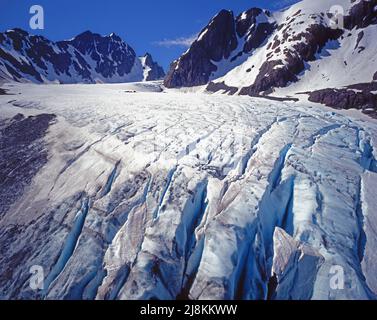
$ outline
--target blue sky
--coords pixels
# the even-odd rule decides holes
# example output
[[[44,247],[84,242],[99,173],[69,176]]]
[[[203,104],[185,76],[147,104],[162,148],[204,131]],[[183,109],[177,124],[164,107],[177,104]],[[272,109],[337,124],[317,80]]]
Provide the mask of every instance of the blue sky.
[[[54,41],[59,40],[69,39],[82,32],[88,30],[105,35],[114,32],[134,48],[139,56],[149,51],[157,61],[166,69],[171,61],[175,59],[188,48],[185,46],[186,40],[199,32],[218,11],[224,8],[232,10],[237,14],[251,7],[260,7],[270,9],[278,9],[285,6],[290,2],[297,2],[297,0],[188,0],[138,0],[134,1],[128,0],[66,0],[62,1],[42,0],[0,0],[0,32],[17,26],[33,34],[40,34]],[[42,5],[45,12],[45,29],[33,31],[29,27],[29,20],[31,16],[29,12],[30,7],[35,4]]]

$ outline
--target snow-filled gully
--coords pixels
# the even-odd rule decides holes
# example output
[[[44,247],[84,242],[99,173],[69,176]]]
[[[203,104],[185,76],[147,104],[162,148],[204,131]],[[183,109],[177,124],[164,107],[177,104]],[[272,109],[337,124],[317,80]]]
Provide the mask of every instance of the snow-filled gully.
[[[49,159],[20,201],[8,211],[0,224],[0,240],[10,244],[1,261],[7,265],[13,265],[13,274],[22,275],[17,278],[0,278],[0,287],[4,296],[20,297],[94,299],[312,299],[375,298],[377,292],[370,270],[376,270],[371,247],[374,242],[373,198],[367,193],[376,174],[376,125],[372,122],[360,121],[317,108],[261,99],[177,93],[119,96],[112,90],[111,108],[105,107],[109,100],[106,89],[87,96],[85,87],[58,88],[41,86],[24,94],[29,104],[27,109],[37,113],[54,111],[59,118],[46,137]],[[20,267],[31,263],[43,266],[46,276],[43,293],[36,293],[27,286],[28,273]],[[342,266],[346,275],[345,290],[333,290],[330,286],[330,270],[333,265]],[[61,90],[60,100],[46,97],[35,96],[35,90]],[[25,226],[17,243],[10,241],[9,225]],[[74,90],[79,106],[72,104],[70,92],[65,98],[64,90]],[[20,97],[17,102],[17,113],[26,102]],[[34,240],[39,244],[34,250],[30,245]],[[25,246],[31,249],[21,255]],[[37,108],[29,106],[33,99]]]

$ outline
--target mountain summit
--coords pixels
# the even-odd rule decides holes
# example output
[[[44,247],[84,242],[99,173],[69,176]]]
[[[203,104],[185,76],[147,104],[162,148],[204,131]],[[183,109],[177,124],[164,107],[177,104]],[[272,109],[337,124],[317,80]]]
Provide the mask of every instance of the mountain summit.
[[[235,18],[231,11],[223,10],[210,21],[190,47],[180,58],[173,62],[165,80],[165,86],[172,88],[205,85],[207,90],[211,92],[257,96],[261,95],[286,96],[307,93],[310,100],[339,108],[358,108],[377,117],[377,97],[374,93],[377,89],[377,62],[376,57],[377,47],[374,38],[377,28],[377,0],[321,0],[317,1],[303,0],[281,12],[271,12],[255,8],[245,11]],[[334,27],[333,22],[337,16],[340,23]],[[334,15],[337,10],[344,15]]]
[[[162,67],[158,65],[158,63],[154,61],[151,54],[150,53],[146,53],[143,57],[140,57],[141,62],[143,66],[144,74],[144,79],[147,81],[159,79],[163,79],[165,77],[165,73]]]
[[[135,51],[117,35],[113,33],[105,37],[87,30],[70,40],[57,42],[53,42],[41,36],[33,36],[20,29],[14,29],[0,34],[0,78],[22,82],[28,82],[43,83],[47,82],[70,83],[103,83],[130,82],[161,79],[164,75],[162,68],[156,63],[148,64],[148,72],[145,72],[144,58],[137,57]],[[151,57],[148,61],[153,61]]]

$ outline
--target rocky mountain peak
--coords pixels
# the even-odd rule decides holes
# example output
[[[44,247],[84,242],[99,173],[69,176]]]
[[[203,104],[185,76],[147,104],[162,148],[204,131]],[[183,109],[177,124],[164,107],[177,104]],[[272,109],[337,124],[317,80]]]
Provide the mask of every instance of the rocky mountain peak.
[[[220,11],[201,32],[198,38],[182,56],[172,64],[165,80],[166,87],[188,87],[206,85],[208,91],[252,96],[273,95],[277,92],[286,92],[290,95],[320,89],[328,89],[311,95],[310,100],[321,102],[325,101],[328,106],[349,108],[357,100],[357,107],[365,111],[376,107],[377,101],[375,93],[369,90],[372,86],[367,84],[376,79],[376,68],[370,68],[367,62],[376,64],[376,47],[374,39],[377,22],[377,0],[359,0],[319,1],[303,0],[279,12],[272,12],[258,8],[252,8],[234,17],[232,12],[225,10]],[[335,4],[343,8],[343,23],[336,28],[331,23],[333,18],[332,7]],[[356,92],[353,85],[363,88],[363,92]],[[342,91],[333,89],[343,85]]]
[[[152,56],[151,54],[147,52],[144,56],[140,58],[142,66],[143,66],[144,73],[144,77],[146,81],[163,79],[165,77],[165,73],[163,69],[159,64],[154,61]]]
[[[220,71],[215,63],[225,60],[230,59],[234,61],[245,53],[249,52],[259,46],[273,30],[275,24],[268,19],[267,12],[257,8],[252,8],[235,18],[232,11],[222,10],[217,14],[201,32],[188,51],[172,64],[171,68],[165,80],[165,86],[170,87],[193,86],[207,84],[213,73]]]
[[[106,82],[122,82],[141,81],[145,80],[144,71],[139,60],[136,55],[135,51],[116,34],[112,33],[106,37],[88,30],[69,40],[53,42],[41,36],[34,36],[21,29],[14,29],[0,34],[0,74],[3,79],[23,82],[28,81],[40,83],[47,82],[74,83],[81,82],[85,83]],[[154,64],[151,58],[147,61],[155,71],[148,76],[148,80],[156,80],[164,76],[163,70],[157,68],[158,64]],[[14,52],[17,52],[17,59]]]
[[[151,64],[154,62],[151,54],[147,52],[143,57],[145,58],[146,64],[150,65]]]
[[[109,36],[112,40],[117,41],[122,41],[121,37],[114,33],[111,33]]]

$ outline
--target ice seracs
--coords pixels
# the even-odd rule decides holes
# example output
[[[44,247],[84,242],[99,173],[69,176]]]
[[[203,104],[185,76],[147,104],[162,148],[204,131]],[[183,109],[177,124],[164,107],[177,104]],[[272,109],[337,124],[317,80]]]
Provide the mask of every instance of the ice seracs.
[[[274,232],[273,239],[273,249],[274,253],[271,272],[272,276],[269,281],[269,294],[268,298],[282,300],[302,300],[311,298],[313,287],[318,270],[324,261],[324,259],[319,252],[310,247],[295,240],[281,228],[277,227]]]
[[[87,31],[70,41],[52,43],[42,37],[34,37],[19,29],[0,35],[0,75],[19,81],[42,82],[72,82],[137,81],[125,84],[65,85],[2,84],[0,91],[0,294],[1,299],[194,299],[377,299],[376,229],[377,122],[357,111],[334,110],[313,102],[320,102],[338,109],[357,107],[369,115],[375,114],[376,71],[372,68],[376,49],[372,37],[377,21],[374,1],[343,0],[346,30],[331,29],[326,23],[328,8],[340,1],[314,1],[304,0],[279,13],[253,8],[236,17],[225,9],[215,16],[190,47],[172,66],[164,81],[143,81],[162,77],[163,72],[148,54],[138,59],[133,50],[114,35],[103,37]],[[30,288],[30,268],[36,266],[44,271],[42,291]],[[169,309],[147,309],[146,313],[171,313]],[[39,50],[48,53],[38,61]],[[357,66],[368,67],[356,75]]]
[[[160,83],[133,83],[89,86],[83,85],[2,85],[10,95],[0,95],[1,162],[5,183],[0,184],[2,199],[0,223],[1,262],[0,290],[1,298],[92,299],[371,299],[376,298],[375,217],[373,213],[376,175],[377,126],[374,121],[337,113],[308,102],[285,102],[256,98],[179,92],[172,90],[161,91]],[[42,266],[45,274],[45,288],[41,291],[33,291],[28,284],[30,266]],[[333,266],[344,271],[344,290],[336,290],[331,284]],[[29,121],[38,129],[32,136],[22,129]],[[8,144],[9,134],[17,143]]]

